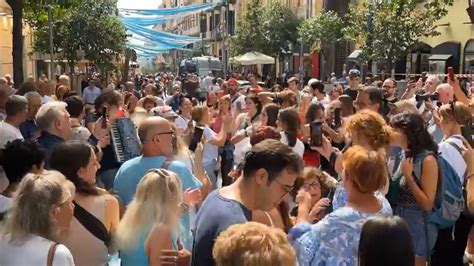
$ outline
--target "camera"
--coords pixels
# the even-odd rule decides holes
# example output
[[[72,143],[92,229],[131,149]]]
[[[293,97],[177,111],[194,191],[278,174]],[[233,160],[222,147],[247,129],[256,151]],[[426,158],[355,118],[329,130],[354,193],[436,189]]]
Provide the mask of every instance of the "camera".
[[[434,101],[438,101],[439,99],[439,94],[436,92],[432,94],[419,94],[415,95],[415,98],[417,102],[421,101],[425,101],[429,100]]]

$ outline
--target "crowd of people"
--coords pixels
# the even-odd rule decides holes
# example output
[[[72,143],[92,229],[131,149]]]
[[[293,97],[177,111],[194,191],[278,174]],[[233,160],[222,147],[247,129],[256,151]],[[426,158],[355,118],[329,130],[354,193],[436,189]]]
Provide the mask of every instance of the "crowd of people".
[[[471,89],[465,90],[457,79],[447,78],[444,84],[438,76],[428,75],[410,80],[400,95],[394,78],[362,84],[359,69],[348,71],[347,85],[337,83],[329,85],[317,79],[310,79],[303,85],[297,77],[289,77],[286,83],[266,89],[259,84],[257,74],[243,78],[234,73],[226,79],[215,78],[212,73],[202,79],[193,74],[175,77],[169,73],[134,78],[123,84],[102,84],[99,79],[84,80],[81,88],[72,88],[67,74],[50,81],[44,75],[37,80],[29,80],[16,88],[9,78],[0,79],[0,265],[149,265],[210,266],[371,265],[462,265],[474,261],[474,167],[473,136],[474,96]]]

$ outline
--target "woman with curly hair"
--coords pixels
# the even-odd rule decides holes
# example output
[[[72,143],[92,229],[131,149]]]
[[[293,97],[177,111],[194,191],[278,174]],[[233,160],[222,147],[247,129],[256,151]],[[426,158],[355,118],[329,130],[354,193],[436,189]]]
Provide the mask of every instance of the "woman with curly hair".
[[[381,115],[375,112],[368,110],[362,110],[349,118],[345,125],[344,130],[347,138],[346,142],[348,142],[350,146],[357,145],[364,147],[368,150],[381,152],[380,153],[385,156],[386,154],[386,150],[389,146],[393,130],[385,121]],[[316,150],[328,160],[338,175],[342,174],[342,153],[337,149],[332,147],[328,139],[324,137],[322,147],[317,147]],[[339,186],[336,190],[333,200],[333,208],[336,209],[345,206],[347,199],[347,195],[342,186]],[[388,187],[385,187],[383,191],[384,193]]]
[[[297,194],[309,194],[311,198],[311,209],[309,211],[299,211],[298,206],[297,206],[291,210],[290,215],[300,221],[308,220],[312,223],[315,223],[322,219],[326,214],[332,211],[331,199],[338,183],[333,177],[315,167],[305,167],[303,177],[296,180],[292,194],[294,200],[296,201]]]
[[[425,265],[428,257],[431,253],[437,238],[437,231],[436,226],[425,221],[425,213],[431,210],[434,204],[438,181],[438,146],[428,132],[426,125],[421,115],[410,113],[400,113],[391,118],[390,123],[394,129],[393,138],[394,144],[402,148],[401,159],[402,162],[391,179],[396,182],[399,191],[397,197],[392,197],[391,199],[395,209],[394,213],[404,219],[408,226],[414,242],[416,259],[415,261],[417,266]]]

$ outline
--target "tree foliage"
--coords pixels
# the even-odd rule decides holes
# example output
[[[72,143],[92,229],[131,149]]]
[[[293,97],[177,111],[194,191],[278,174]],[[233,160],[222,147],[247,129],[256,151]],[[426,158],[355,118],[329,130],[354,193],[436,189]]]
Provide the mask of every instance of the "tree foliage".
[[[436,22],[447,14],[447,7],[452,5],[453,0],[440,0],[432,1],[410,0],[379,0],[377,1],[369,1],[361,5],[351,6],[349,12],[347,21],[348,25],[344,29],[346,37],[356,42],[362,48],[362,58],[367,61],[372,60],[387,64],[391,68],[396,60],[404,56],[409,48],[417,43],[421,38],[439,35],[437,28]]]
[[[297,28],[300,21],[291,9],[278,3],[262,7],[258,1],[251,1],[247,10],[238,22],[237,30],[235,36],[231,37],[230,42],[230,47],[231,55],[234,56],[246,53],[252,51],[260,52],[272,56],[276,56],[289,49],[290,44],[296,42],[297,36]]]
[[[126,39],[126,34],[125,29],[116,16],[117,12],[116,0],[59,0],[52,4],[53,30],[53,48],[55,53],[72,63],[80,59],[77,53],[81,49],[84,53],[84,58],[88,60],[100,68],[108,68],[117,57],[124,52]],[[49,43],[47,6],[49,1],[27,0],[25,7],[25,18],[35,31],[35,36],[34,51],[40,53],[49,53]]]
[[[338,42],[344,39],[344,35],[343,31],[344,23],[343,19],[334,11],[327,11],[323,10],[322,12],[310,19],[303,21],[298,28],[298,32],[301,37],[306,44],[310,46],[311,51],[320,51],[324,53],[328,51],[330,47],[335,45]]]

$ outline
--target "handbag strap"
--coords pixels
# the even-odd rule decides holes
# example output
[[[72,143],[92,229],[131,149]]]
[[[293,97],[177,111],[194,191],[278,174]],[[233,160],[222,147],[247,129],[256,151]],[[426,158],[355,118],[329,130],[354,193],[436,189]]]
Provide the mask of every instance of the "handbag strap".
[[[73,202],[75,205],[74,216],[84,228],[98,239],[103,241],[106,246],[108,247],[110,240],[110,235],[107,229],[103,223],[93,215],[81,206],[74,201]]]
[[[47,256],[47,266],[53,266],[53,262],[55,254],[56,249],[57,249],[58,244],[59,243],[55,242],[49,248]]]

